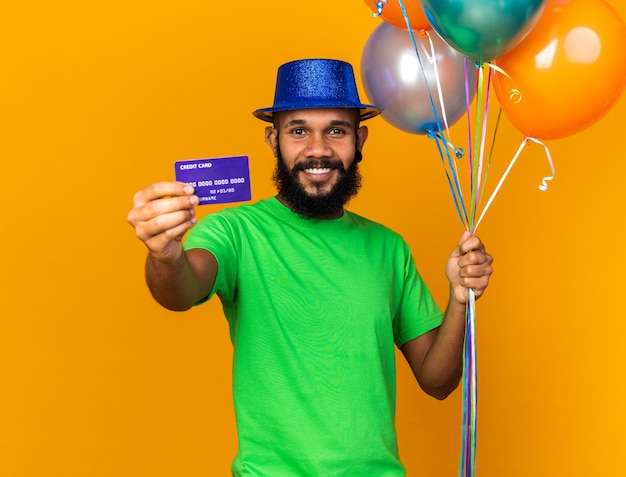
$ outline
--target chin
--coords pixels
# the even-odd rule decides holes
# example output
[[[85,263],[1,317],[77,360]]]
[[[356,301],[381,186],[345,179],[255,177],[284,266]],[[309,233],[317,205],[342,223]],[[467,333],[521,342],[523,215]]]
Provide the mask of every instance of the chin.
[[[330,195],[333,191],[335,187],[336,183],[330,184],[323,184],[309,183],[306,185],[300,182],[300,187],[307,195],[311,197],[322,198]]]

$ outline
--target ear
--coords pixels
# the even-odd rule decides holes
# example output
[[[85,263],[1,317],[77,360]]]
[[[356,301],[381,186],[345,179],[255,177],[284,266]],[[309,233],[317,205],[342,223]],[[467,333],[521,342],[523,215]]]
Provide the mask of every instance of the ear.
[[[277,138],[277,129],[271,126],[265,127],[265,140],[268,144],[272,150],[275,157],[277,154],[278,149]]]
[[[367,139],[368,135],[368,130],[367,126],[360,126],[357,130],[357,141],[356,146],[358,151],[362,151],[364,144]]]

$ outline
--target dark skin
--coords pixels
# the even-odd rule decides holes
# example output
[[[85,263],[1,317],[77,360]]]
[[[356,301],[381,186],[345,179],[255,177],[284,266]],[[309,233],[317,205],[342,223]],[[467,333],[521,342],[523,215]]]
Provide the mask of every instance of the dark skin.
[[[166,308],[179,311],[187,310],[211,292],[217,273],[217,261],[211,253],[201,249],[183,250],[181,237],[196,224],[195,209],[199,200],[189,185],[177,182],[161,182],[151,185],[135,194],[133,207],[128,216],[129,223],[135,228],[137,236],[149,249],[146,265],[146,281],[155,299]],[[469,287],[473,290],[476,298],[480,298],[488,284],[492,271],[492,257],[488,254],[479,238],[465,231],[446,262],[446,275],[450,284],[450,294],[442,325],[403,345],[401,349],[421,388],[436,399],[444,399],[458,386],[462,372],[466,306]],[[274,153],[280,148],[283,159],[289,168],[301,161],[324,158],[342,163],[346,169],[354,159],[356,150],[361,151],[368,135],[367,128],[359,125],[358,116],[351,109],[312,109],[285,112],[276,117],[274,127],[266,128],[266,140]],[[335,168],[323,167],[319,164],[297,172],[298,180],[308,194],[324,194],[329,192],[338,181],[340,173]],[[283,196],[276,197],[289,207]]]

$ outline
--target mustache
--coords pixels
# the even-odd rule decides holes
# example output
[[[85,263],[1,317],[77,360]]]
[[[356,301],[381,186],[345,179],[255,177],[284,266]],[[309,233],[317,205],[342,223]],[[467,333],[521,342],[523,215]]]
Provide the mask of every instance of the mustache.
[[[297,164],[292,168],[292,174],[306,169],[315,168],[327,168],[340,170],[342,172],[346,172],[344,165],[341,161],[335,161],[328,159],[309,159],[305,161]]]

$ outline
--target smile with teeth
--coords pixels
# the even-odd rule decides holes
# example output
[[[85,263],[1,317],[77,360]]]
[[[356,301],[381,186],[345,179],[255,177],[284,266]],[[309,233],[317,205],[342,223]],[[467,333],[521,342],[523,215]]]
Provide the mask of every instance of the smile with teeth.
[[[331,172],[331,168],[325,167],[327,168],[309,168],[303,170],[308,174],[319,175]]]

